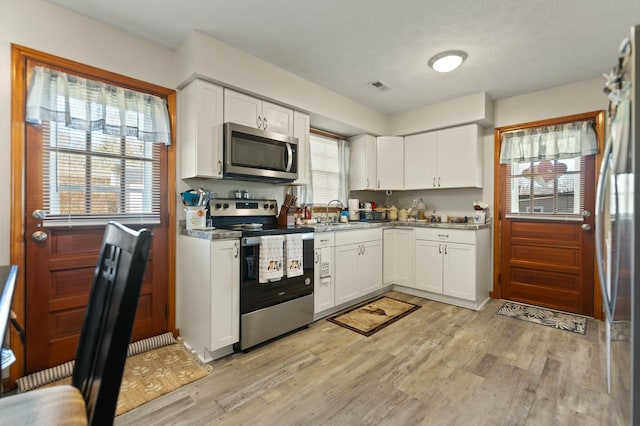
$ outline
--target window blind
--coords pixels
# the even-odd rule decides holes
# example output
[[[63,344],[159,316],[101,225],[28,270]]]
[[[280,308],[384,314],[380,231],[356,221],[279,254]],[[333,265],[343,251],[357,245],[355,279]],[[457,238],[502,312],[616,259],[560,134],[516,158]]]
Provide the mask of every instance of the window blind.
[[[161,144],[143,142],[136,137],[107,135],[100,131],[88,132],[67,127],[62,123],[44,121],[42,125],[43,167],[42,173],[43,207],[47,215],[43,226],[96,225],[103,224],[110,219],[124,223],[160,223],[160,154]]]
[[[585,168],[585,157],[581,156],[562,160],[526,161],[522,162],[514,161],[507,165],[505,185],[505,212],[508,217],[529,217],[543,219],[582,220],[584,208]]]
[[[337,140],[312,134],[310,138],[311,168],[313,191],[313,205],[325,205],[330,201],[336,199],[338,196],[340,181],[340,176],[339,157]]]

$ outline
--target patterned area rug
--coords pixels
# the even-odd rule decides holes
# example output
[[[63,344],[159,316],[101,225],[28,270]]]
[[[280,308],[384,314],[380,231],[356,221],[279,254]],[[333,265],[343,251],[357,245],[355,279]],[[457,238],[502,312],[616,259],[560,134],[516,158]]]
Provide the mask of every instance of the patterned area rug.
[[[168,332],[167,334],[135,343],[130,346],[121,384],[119,397],[116,410],[116,416],[120,415],[154,399],[194,381],[207,376],[212,370],[211,366],[200,362],[196,355],[187,350],[181,342],[177,342]],[[71,383],[71,377],[74,361],[21,378],[17,381],[19,393],[40,387],[54,386]],[[150,345],[151,349],[145,352],[140,349]],[[139,346],[132,351],[132,346],[137,344]]]
[[[572,314],[511,302],[507,302],[498,310],[497,314],[522,320],[562,330],[570,331],[576,333],[584,335],[586,331],[586,318]]]
[[[420,306],[384,296],[371,302],[366,303],[350,310],[348,312],[339,314],[327,319],[329,321],[359,333],[365,336],[370,336],[403,317],[420,308]]]

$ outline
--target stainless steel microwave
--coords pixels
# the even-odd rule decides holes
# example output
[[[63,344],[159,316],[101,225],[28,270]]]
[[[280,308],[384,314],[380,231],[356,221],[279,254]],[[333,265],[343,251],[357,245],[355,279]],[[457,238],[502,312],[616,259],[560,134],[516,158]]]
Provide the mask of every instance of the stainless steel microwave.
[[[224,123],[224,178],[257,181],[267,181],[277,183],[295,181],[298,177],[297,169],[298,161],[298,139],[294,137],[269,131],[262,130],[233,123]]]

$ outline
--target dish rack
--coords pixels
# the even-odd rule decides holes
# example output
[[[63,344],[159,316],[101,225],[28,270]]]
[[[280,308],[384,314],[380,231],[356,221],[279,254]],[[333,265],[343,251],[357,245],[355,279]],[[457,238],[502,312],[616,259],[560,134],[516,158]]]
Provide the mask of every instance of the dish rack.
[[[359,211],[360,217],[360,221],[382,222],[386,221],[386,211],[361,210]]]

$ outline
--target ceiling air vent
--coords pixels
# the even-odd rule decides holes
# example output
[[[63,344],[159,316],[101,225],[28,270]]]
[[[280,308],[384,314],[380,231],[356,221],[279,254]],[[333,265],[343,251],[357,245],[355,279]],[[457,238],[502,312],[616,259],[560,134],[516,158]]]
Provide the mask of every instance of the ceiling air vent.
[[[369,84],[375,88],[376,88],[381,91],[386,91],[391,89],[391,86],[390,86],[382,81],[380,80],[376,80],[369,83]]]

